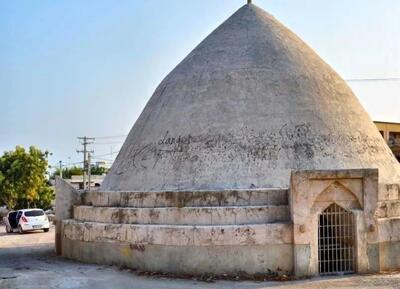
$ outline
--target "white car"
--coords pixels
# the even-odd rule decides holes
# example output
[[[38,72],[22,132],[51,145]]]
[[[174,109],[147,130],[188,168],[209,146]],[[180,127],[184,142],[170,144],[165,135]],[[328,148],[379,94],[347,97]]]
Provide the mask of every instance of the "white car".
[[[23,233],[27,231],[44,230],[44,232],[49,232],[50,224],[47,216],[42,209],[22,209],[24,210],[13,211],[9,212],[3,219],[6,225],[6,232],[9,233],[16,232]]]

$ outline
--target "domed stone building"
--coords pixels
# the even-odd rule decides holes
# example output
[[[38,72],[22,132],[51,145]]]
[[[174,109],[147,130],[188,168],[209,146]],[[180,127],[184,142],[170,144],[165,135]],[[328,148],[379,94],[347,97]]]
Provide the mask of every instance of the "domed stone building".
[[[81,195],[59,179],[57,187],[57,251],[65,257],[86,262],[123,265],[142,270],[194,274],[212,273],[217,274],[292,274],[303,276],[323,274],[376,272],[400,267],[400,166],[368,115],[343,79],[306,44],[269,14],[252,4],[246,4],[203,41],[161,82],[129,134],[115,162],[98,192],[86,192]]]

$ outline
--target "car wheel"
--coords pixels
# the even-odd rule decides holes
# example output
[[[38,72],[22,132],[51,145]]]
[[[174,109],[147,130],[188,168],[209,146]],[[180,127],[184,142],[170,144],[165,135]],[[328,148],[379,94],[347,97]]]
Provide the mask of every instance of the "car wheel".
[[[49,232],[49,228],[45,229],[44,228],[44,232]]]
[[[23,234],[24,232],[21,226],[18,226],[18,233]]]
[[[5,229],[7,233],[11,233],[12,231],[12,229],[8,226],[6,225]]]

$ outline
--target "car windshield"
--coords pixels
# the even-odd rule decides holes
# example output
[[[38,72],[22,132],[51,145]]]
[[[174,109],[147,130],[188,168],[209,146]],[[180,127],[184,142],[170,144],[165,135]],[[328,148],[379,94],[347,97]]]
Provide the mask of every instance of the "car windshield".
[[[31,211],[25,211],[25,215],[26,217],[30,217],[43,216],[44,214],[45,213],[41,210],[33,210]]]

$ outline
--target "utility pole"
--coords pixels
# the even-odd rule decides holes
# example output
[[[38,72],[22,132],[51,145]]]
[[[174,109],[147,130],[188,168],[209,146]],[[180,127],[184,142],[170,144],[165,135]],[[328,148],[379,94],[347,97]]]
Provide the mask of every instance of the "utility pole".
[[[62,162],[60,159],[59,164],[59,175],[61,179],[63,178],[62,167]]]
[[[91,187],[91,154],[89,151],[88,156],[88,191],[90,191]]]
[[[87,187],[86,184],[86,178],[88,171],[88,167],[87,156],[88,154],[87,145],[91,144],[94,142],[95,138],[90,138],[85,136],[83,137],[78,137],[78,138],[81,142],[82,147],[83,145],[83,150],[77,150],[78,153],[83,153],[83,188],[85,191]],[[91,151],[92,153],[94,152],[92,151]]]

